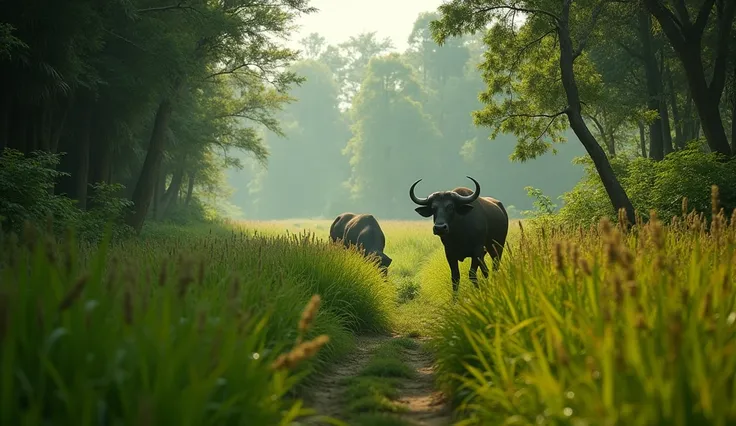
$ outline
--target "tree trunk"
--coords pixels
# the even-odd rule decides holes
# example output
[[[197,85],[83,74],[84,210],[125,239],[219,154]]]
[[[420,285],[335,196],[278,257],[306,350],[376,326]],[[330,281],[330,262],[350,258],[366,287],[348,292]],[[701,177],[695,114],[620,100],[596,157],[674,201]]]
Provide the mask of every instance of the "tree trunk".
[[[132,198],[134,205],[133,209],[128,215],[125,222],[139,234],[142,229],[151,201],[154,192],[154,188],[165,149],[166,135],[172,111],[172,103],[169,98],[165,98],[160,103],[156,115],[149,143],[148,151],[138,180],[135,187]]]
[[[665,66],[665,57],[663,49],[660,49],[660,64],[658,76],[659,98],[660,102],[659,107],[659,113],[662,121],[663,149],[663,154],[666,155],[674,151],[667,101],[663,79],[663,77]]]
[[[658,21],[682,63],[700,122],[702,129],[711,151],[730,157],[732,153],[720,115],[719,106],[725,83],[725,68],[728,61],[730,34],[736,12],[736,0],[724,1],[716,17],[717,35],[717,44],[714,57],[712,78],[709,84],[706,80],[702,57],[702,37],[713,8],[713,1],[703,3],[698,13],[692,15],[697,17],[696,22],[691,22],[688,16],[675,16],[658,0],[643,0],[649,11]]]
[[[731,83],[732,87],[731,88],[731,149],[733,154],[736,155],[736,61],[734,61],[733,68]]]
[[[647,98],[647,109],[651,111],[656,111],[661,115],[649,124],[650,142],[649,154],[651,158],[657,161],[662,160],[664,156],[664,151],[663,128],[661,113],[660,91],[661,83],[659,78],[660,74],[658,68],[656,55],[652,43],[650,14],[641,7],[638,13],[638,27],[640,40],[642,44],[642,55],[644,62],[646,80]]]
[[[188,185],[185,202],[185,206],[189,206],[192,198],[195,181],[195,172],[189,172],[188,175]]]
[[[87,209],[88,182],[90,161],[90,136],[93,111],[90,103],[85,112],[83,118],[81,130],[78,140],[76,151],[77,151],[77,159],[74,179],[75,185],[75,198],[78,202],[79,209]]]
[[[183,166],[178,167],[172,176],[172,180],[168,188],[161,199],[160,204],[159,218],[164,218],[167,214],[169,209],[172,205],[176,205],[183,181],[184,174],[184,170]]]
[[[165,192],[165,186],[166,174],[162,167],[157,175],[154,189],[152,197],[153,209],[153,220],[159,220],[160,216],[161,208],[161,201]]]
[[[638,121],[639,132],[640,140],[640,146],[641,154],[643,158],[647,158],[646,141],[646,133],[644,124],[642,121]]]
[[[10,115],[12,111],[12,95],[7,92],[0,95],[0,152],[7,147],[10,136],[11,119]]]
[[[76,109],[72,112],[69,125],[60,137],[57,148],[66,154],[62,156],[58,169],[70,174],[60,178],[56,185],[56,192],[67,196],[77,201],[78,207],[83,210],[87,208],[88,182],[90,163],[90,152],[91,127],[93,122],[94,106],[90,97],[81,93]],[[50,142],[53,135],[47,140]]]
[[[600,121],[594,116],[590,114],[589,118],[590,117],[597,129],[605,145],[609,155],[614,158],[616,154],[615,143],[613,139],[612,130],[611,133],[611,139],[609,140],[606,130]]]
[[[568,105],[566,113],[571,127],[587,151],[593,162],[614,208],[617,212],[621,209],[625,210],[629,226],[635,224],[635,214],[633,206],[625,191],[618,180],[603,150],[585,123],[581,113],[581,105],[578,87],[575,78],[573,63],[575,59],[573,46],[569,30],[569,19],[570,7],[572,0],[563,0],[562,13],[557,31],[560,45],[560,65],[562,81],[566,94]]]
[[[668,86],[669,97],[672,110],[672,115],[675,132],[675,145],[677,149],[683,149],[685,146],[685,140],[683,132],[683,119],[680,113],[677,101],[677,93],[674,84],[671,70],[668,64],[666,64],[665,69]]]
[[[693,119],[694,115],[692,109],[693,102],[692,97],[689,93],[688,95],[683,116],[683,136],[685,144],[690,141],[696,138],[696,120]]]

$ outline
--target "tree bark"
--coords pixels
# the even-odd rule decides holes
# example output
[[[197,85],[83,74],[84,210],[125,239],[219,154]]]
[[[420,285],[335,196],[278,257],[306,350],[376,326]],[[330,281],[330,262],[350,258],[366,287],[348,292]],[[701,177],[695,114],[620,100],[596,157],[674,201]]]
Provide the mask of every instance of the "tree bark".
[[[70,174],[60,178],[55,187],[57,193],[62,193],[77,201],[77,206],[84,211],[87,207],[88,185],[90,162],[91,127],[93,122],[94,106],[90,97],[86,94],[80,94],[76,109],[71,113],[70,122],[57,144],[57,148],[65,153],[62,157],[58,169]],[[49,139],[44,139],[44,144],[50,143],[54,136],[49,135]]]
[[[675,88],[671,70],[667,63],[665,67],[670,102],[672,109],[672,115],[675,132],[675,145],[677,149],[683,149],[685,146],[685,141],[683,131],[683,119],[680,113],[677,101],[677,93]]]
[[[662,123],[663,147],[663,152],[665,156],[674,151],[671,131],[670,120],[664,82],[665,59],[664,50],[660,48],[660,64],[658,76],[659,100],[660,100],[659,111]]]
[[[644,62],[646,80],[647,98],[647,109],[651,111],[657,111],[660,116],[649,124],[650,143],[649,152],[651,158],[657,161],[662,160],[664,156],[664,151],[663,128],[661,112],[660,89],[661,85],[655,50],[652,45],[651,24],[650,14],[644,9],[640,8],[638,14],[638,27],[640,40],[642,44],[642,55]]]
[[[615,141],[613,140],[612,131],[611,132],[611,138],[609,141],[606,130],[600,121],[593,115],[588,115],[591,119],[596,127],[605,145],[609,155],[614,158],[616,154],[615,145]]]
[[[646,141],[646,132],[644,124],[642,121],[638,121],[639,132],[640,142],[640,146],[641,154],[643,158],[647,158]]]
[[[717,17],[717,43],[713,65],[713,73],[710,83],[706,82],[702,56],[702,37],[712,11],[715,0],[706,0],[698,11],[696,21],[691,23],[689,16],[676,16],[659,0],[644,0],[645,6],[658,21],[682,63],[705,137],[711,150],[730,157],[732,153],[720,115],[719,106],[725,84],[726,65],[728,61],[730,34],[736,11],[736,1],[730,0],[724,1]]]
[[[574,49],[569,30],[569,19],[571,0],[563,0],[563,6],[557,29],[560,49],[560,67],[563,86],[565,90],[568,104],[566,113],[571,127],[587,151],[593,162],[614,208],[617,212],[621,209],[625,210],[629,227],[635,223],[635,214],[633,206],[628,196],[618,180],[605,153],[585,123],[581,111],[580,96],[575,77],[573,64],[575,59]]]
[[[0,95],[0,152],[8,146],[8,142],[10,138],[10,131],[11,123],[10,116],[12,109],[12,95],[7,92]]]
[[[166,134],[171,116],[172,110],[172,101],[167,97],[160,102],[156,115],[149,143],[148,151],[138,180],[133,193],[132,200],[134,204],[133,209],[127,216],[126,223],[130,226],[138,233],[141,231],[153,196],[156,180],[163,157],[166,139]]]
[[[189,207],[193,195],[193,191],[195,182],[195,172],[188,172],[188,185],[185,202],[185,206]]]
[[[734,61],[732,75],[731,83],[732,87],[731,88],[731,149],[733,154],[736,155],[736,61]]]
[[[172,177],[172,180],[168,188],[164,194],[160,202],[159,218],[165,217],[168,213],[170,207],[177,204],[179,193],[183,184],[184,170],[183,166],[179,166],[175,171]]]

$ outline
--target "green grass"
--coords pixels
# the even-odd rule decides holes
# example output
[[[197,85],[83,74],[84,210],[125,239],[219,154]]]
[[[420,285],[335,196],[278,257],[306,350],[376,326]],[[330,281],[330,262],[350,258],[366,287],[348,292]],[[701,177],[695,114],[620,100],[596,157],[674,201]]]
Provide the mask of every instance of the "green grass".
[[[430,221],[399,222],[380,221],[387,238],[386,253],[394,259],[387,280],[357,253],[324,242],[331,221],[277,221],[188,228],[147,226],[142,237],[106,248],[54,246],[39,238],[2,242],[0,265],[0,423],[4,424],[36,424],[44,420],[60,424],[90,425],[100,420],[116,424],[265,425],[286,424],[301,408],[298,397],[314,371],[325,371],[353,348],[355,335],[395,331],[411,337],[428,336],[437,364],[438,384],[451,398],[463,424],[527,424],[726,425],[736,422],[736,274],[736,224],[711,236],[692,218],[669,227],[649,226],[616,240],[615,233],[587,230],[527,230],[523,236],[515,223],[508,236],[514,253],[506,252],[500,269],[475,290],[466,277],[470,262],[461,263],[460,299],[453,304],[449,272],[439,239],[430,234]],[[417,343],[404,337],[381,346],[363,370],[348,382],[346,394],[351,425],[409,424],[397,416],[398,385],[414,374],[399,354]],[[312,294],[320,294],[323,303],[306,339],[327,333],[330,342],[293,370],[271,371],[270,362],[294,347],[301,313]]]
[[[461,425],[516,424],[727,425],[736,422],[736,293],[734,286],[736,225],[709,236],[691,217],[689,226],[678,225],[666,228],[654,223],[622,237],[615,231],[584,230],[531,233],[512,247],[516,254],[481,292],[465,288],[460,303],[443,309],[431,343],[437,358],[440,383],[464,418]]]
[[[416,343],[410,339],[401,338],[388,340],[376,348],[369,361],[356,376],[346,379],[347,386],[344,397],[345,413],[351,420],[350,424],[354,424],[355,419],[366,413],[399,413],[405,411],[405,407],[392,401],[399,396],[398,385],[399,387],[402,379],[412,379],[416,377],[416,373],[405,361],[404,350],[416,347]],[[367,421],[371,417],[364,417],[363,422]]]
[[[259,237],[238,230],[194,228],[150,227],[141,239],[125,241],[114,246],[76,250],[74,243],[58,246],[37,236],[3,240],[0,270],[0,419],[2,424],[35,424],[49,420],[57,424],[89,425],[98,423],[207,425],[234,424],[265,425],[287,424],[301,410],[293,388],[304,375],[328,366],[352,348],[355,334],[383,332],[390,328],[391,301],[396,295],[377,270],[358,254],[316,241],[307,235]],[[276,357],[294,347],[301,312],[312,295],[319,294],[323,302],[307,339],[326,333],[331,339],[312,359],[305,360],[293,371],[272,371],[270,365]]]

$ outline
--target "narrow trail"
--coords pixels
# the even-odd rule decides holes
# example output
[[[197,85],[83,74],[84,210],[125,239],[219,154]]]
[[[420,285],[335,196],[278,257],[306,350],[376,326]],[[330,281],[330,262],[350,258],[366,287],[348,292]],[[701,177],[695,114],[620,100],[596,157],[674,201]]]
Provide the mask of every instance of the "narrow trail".
[[[441,426],[450,425],[452,421],[451,412],[442,393],[435,388],[434,381],[433,357],[420,347],[413,349],[403,349],[405,363],[416,371],[416,379],[401,379],[397,388],[399,395],[393,402],[404,407],[405,411],[393,414],[412,425],[433,426]],[[314,388],[310,391],[306,402],[320,414],[336,418],[349,423],[344,414],[345,401],[344,397],[346,388],[345,380],[358,374],[367,365],[377,348],[388,341],[402,337],[398,335],[388,336],[359,337],[355,351],[328,374],[317,379]],[[303,423],[313,425],[325,425],[329,424],[313,418]],[[411,338],[418,343],[422,343],[427,339]]]
[[[401,397],[397,401],[409,409],[400,416],[417,425],[438,426],[451,424],[451,411],[447,404],[443,393],[435,389],[433,360],[432,356],[421,348],[414,349],[406,349],[407,357],[407,362],[417,373],[417,379],[405,381],[400,388]],[[417,342],[422,343],[427,339],[414,338]]]

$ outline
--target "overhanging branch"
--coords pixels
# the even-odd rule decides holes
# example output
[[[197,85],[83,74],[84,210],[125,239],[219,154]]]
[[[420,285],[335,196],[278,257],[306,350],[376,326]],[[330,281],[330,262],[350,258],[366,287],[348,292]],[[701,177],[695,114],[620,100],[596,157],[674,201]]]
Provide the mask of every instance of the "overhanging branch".
[[[594,9],[592,13],[591,21],[589,27],[583,36],[578,47],[578,49],[573,52],[573,61],[581,55],[587,44],[590,37],[594,30],[598,20],[603,10],[605,4],[605,0],[600,0]]]
[[[552,19],[556,26],[560,19],[558,16],[551,12],[541,9],[521,7],[514,5],[501,5],[499,6],[495,6],[477,9],[472,13],[486,13],[491,12],[495,10],[510,10],[532,14],[539,14],[544,15]]]

